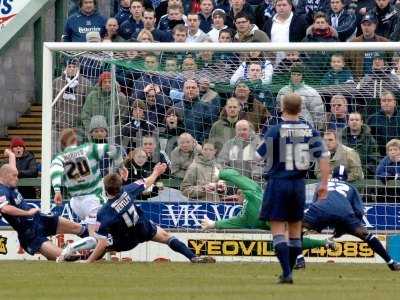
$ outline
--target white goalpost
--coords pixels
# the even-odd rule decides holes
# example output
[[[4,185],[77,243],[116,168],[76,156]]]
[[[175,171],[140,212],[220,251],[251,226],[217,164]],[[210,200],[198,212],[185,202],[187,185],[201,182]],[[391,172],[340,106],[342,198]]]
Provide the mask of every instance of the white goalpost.
[[[67,127],[79,127],[82,133],[82,140],[86,142],[89,122],[83,117],[81,103],[72,111],[65,108],[75,100],[64,99],[66,104],[59,104],[65,93],[74,88],[78,81],[84,91],[83,103],[90,92],[98,89],[106,74],[111,77],[110,104],[105,114],[110,142],[119,144],[125,156],[139,144],[132,145],[134,138],[126,134],[125,119],[131,120],[132,111],[143,103],[148,106],[147,93],[143,89],[148,85],[159,85],[158,95],[169,104],[160,111],[154,110],[152,122],[156,128],[158,140],[157,151],[166,152],[162,129],[167,131],[167,111],[182,110],[181,122],[186,127],[182,87],[184,80],[194,79],[202,85],[202,80],[207,79],[208,88],[217,92],[219,100],[218,112],[211,121],[203,121],[202,126],[208,130],[200,144],[211,138],[208,134],[213,123],[223,118],[223,107],[241,83],[247,85],[252,97],[265,108],[265,117],[274,118],[279,111],[277,103],[279,97],[286,89],[299,88],[289,81],[293,66],[300,66],[305,85],[316,92],[322,104],[321,111],[316,111],[316,106],[309,108],[309,115],[314,125],[323,131],[332,126],[339,132],[347,125],[335,118],[331,120],[330,102],[333,96],[339,95],[347,99],[346,112],[362,112],[365,125],[369,117],[379,111],[379,97],[387,90],[400,97],[400,66],[400,42],[378,43],[166,43],[46,43],[43,47],[43,66],[41,211],[50,213],[52,198],[50,171],[51,161],[58,149],[58,134],[61,129]],[[158,213],[170,229],[180,232],[188,242],[202,251],[220,248],[219,256],[231,256],[224,261],[234,260],[237,253],[245,253],[254,248],[254,256],[269,256],[270,249],[262,241],[271,239],[268,234],[214,230],[208,233],[200,232],[201,217],[212,212],[216,221],[236,214],[241,206],[229,201],[227,196],[219,194],[214,198],[186,196],[181,185],[183,177],[175,178],[172,174],[168,181],[170,186],[159,188],[166,196],[155,196],[143,204],[145,212],[154,216]],[[372,159],[367,152],[360,155],[362,177],[356,179],[355,183],[362,194],[367,209],[364,221],[368,228],[385,235],[398,232],[400,225],[397,214],[400,210],[400,199],[397,195],[397,182],[382,184],[372,173],[384,153]],[[231,149],[226,149],[228,159],[217,158],[221,167],[234,167],[262,184],[261,172],[244,158]],[[325,74],[329,71],[331,58],[336,54],[343,58],[346,68],[352,72],[353,78],[344,82],[324,83]],[[354,246],[359,261],[369,262],[369,257],[355,241],[344,240],[339,257],[351,262]],[[79,61],[79,68],[75,76],[62,86],[55,86],[55,79],[64,76],[67,62],[73,59]],[[382,78],[391,72],[394,84],[388,84],[388,80],[369,76],[377,65],[374,58],[384,56],[385,71]],[[250,113],[253,122],[263,122],[256,125],[254,135],[260,135],[264,127],[265,118]],[[157,69],[147,69],[149,57],[157,57]],[[259,75],[253,75],[250,67],[253,63],[260,67]],[[155,256],[146,252],[147,248],[141,247],[143,260]],[[147,74],[158,78],[157,84],[143,79]],[[176,71],[168,71],[168,59],[176,64]],[[310,192],[317,181],[316,177],[310,177],[309,186]],[[201,240],[216,240],[215,244],[206,246],[201,244]],[[292,61],[287,58],[289,53],[295,53],[298,57]],[[387,142],[383,136],[374,135],[374,140]],[[186,128],[182,131],[198,134],[196,130]],[[254,109],[244,104],[242,111]],[[377,145],[377,153],[386,145]],[[321,257],[330,258],[320,250]],[[200,90],[200,97],[208,92]],[[365,74],[356,74],[364,68]],[[236,188],[227,191],[236,194]],[[191,239],[192,231],[197,238]],[[154,204],[154,198],[161,204]],[[256,241],[253,245],[250,240]]]

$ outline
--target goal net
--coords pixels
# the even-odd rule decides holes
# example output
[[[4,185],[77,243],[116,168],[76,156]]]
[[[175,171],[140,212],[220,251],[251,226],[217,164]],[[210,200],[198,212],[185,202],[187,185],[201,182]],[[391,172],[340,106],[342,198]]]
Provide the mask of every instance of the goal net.
[[[400,208],[396,183],[399,175],[399,167],[386,158],[390,146],[397,147],[400,136],[400,116],[395,104],[400,92],[400,57],[395,43],[332,44],[328,43],[298,44],[151,44],[131,43],[105,44],[46,43],[44,47],[44,60],[42,209],[49,210],[51,197],[49,170],[51,159],[60,151],[59,136],[62,128],[76,128],[81,142],[108,143],[115,145],[124,157],[124,163],[130,172],[127,184],[148,176],[157,162],[166,162],[169,169],[156,184],[147,190],[138,202],[146,216],[163,227],[183,234],[192,248],[198,252],[220,256],[224,260],[260,258],[265,260],[273,254],[269,235],[260,229],[256,213],[249,212],[250,219],[226,220],[242,214],[243,200],[250,206],[250,201],[260,201],[263,185],[263,165],[255,160],[254,152],[264,133],[270,126],[280,122],[280,98],[290,92],[297,92],[303,98],[302,118],[318,129],[327,141],[333,167],[342,164],[346,166],[349,178],[362,195],[365,206],[364,222],[368,229],[381,234],[398,233]],[[336,251],[327,251],[322,247],[308,253],[313,256],[369,259],[372,255],[361,242],[344,241]],[[311,201],[319,174],[312,169],[307,176],[307,201]],[[102,160],[100,167],[103,176],[113,171],[113,161],[106,155]],[[215,223],[216,229],[201,232],[201,222],[206,217]],[[249,177],[259,190],[246,191],[241,176]]]

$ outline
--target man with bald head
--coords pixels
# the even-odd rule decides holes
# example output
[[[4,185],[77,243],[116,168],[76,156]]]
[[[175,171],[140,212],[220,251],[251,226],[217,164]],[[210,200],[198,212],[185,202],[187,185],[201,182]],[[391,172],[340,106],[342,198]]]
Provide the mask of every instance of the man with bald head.
[[[224,145],[218,156],[217,161],[225,167],[229,167],[234,168],[242,174],[242,175],[250,177],[255,176],[260,176],[262,171],[255,163],[255,157],[254,157],[257,146],[260,142],[259,136],[255,134],[252,124],[246,120],[239,120],[235,126],[235,137],[227,141]]]
[[[66,233],[76,234],[81,236],[88,234],[87,228],[58,216],[42,214],[39,209],[32,206],[26,202],[16,188],[18,181],[18,171],[15,165],[15,154],[6,148],[5,155],[9,157],[9,164],[3,165],[0,169],[0,213],[13,229],[17,231],[20,244],[23,249],[31,255],[39,252],[49,260],[55,260],[61,253],[62,249],[56,246],[49,241],[47,237],[57,234]]]

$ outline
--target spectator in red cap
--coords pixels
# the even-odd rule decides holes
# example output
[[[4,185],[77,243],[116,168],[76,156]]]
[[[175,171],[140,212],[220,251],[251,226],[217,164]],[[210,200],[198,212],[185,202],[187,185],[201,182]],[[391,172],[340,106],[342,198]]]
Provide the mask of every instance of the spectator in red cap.
[[[107,124],[112,125],[110,121],[111,96],[112,84],[112,78],[111,73],[106,71],[101,74],[99,78],[98,85],[94,87],[88,95],[82,109],[81,115],[81,119],[85,130],[89,133],[89,129],[91,118],[96,115],[101,115],[105,117]],[[121,117],[125,118],[124,117],[128,116],[128,105],[127,100],[125,95],[118,91],[118,99],[115,99],[115,110],[114,114],[115,118],[115,123],[118,124]]]
[[[38,176],[37,165],[36,160],[32,152],[26,150],[25,142],[22,138],[18,137],[13,137],[10,143],[10,147],[11,151],[15,154],[16,160],[16,166],[18,170],[18,178],[34,178]],[[29,199],[36,199],[36,191],[34,187],[25,186],[27,187],[18,187],[19,192],[23,195],[24,198]]]

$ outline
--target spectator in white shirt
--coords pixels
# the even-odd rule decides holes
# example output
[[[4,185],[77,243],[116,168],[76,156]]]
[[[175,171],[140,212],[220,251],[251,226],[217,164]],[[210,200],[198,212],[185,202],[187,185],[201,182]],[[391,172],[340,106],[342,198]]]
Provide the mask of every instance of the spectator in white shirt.
[[[226,15],[224,11],[221,9],[217,9],[213,11],[212,16],[212,20],[213,24],[212,25],[212,29],[207,33],[210,38],[212,42],[217,43],[219,39],[219,34],[221,30],[229,28],[227,27],[229,26],[225,25],[225,19]]]
[[[199,43],[204,42],[206,38],[208,38],[207,34],[206,34],[199,28],[200,24],[200,22],[199,15],[195,13],[189,13],[187,17],[188,29],[188,35],[186,39],[187,44],[188,43]]]

